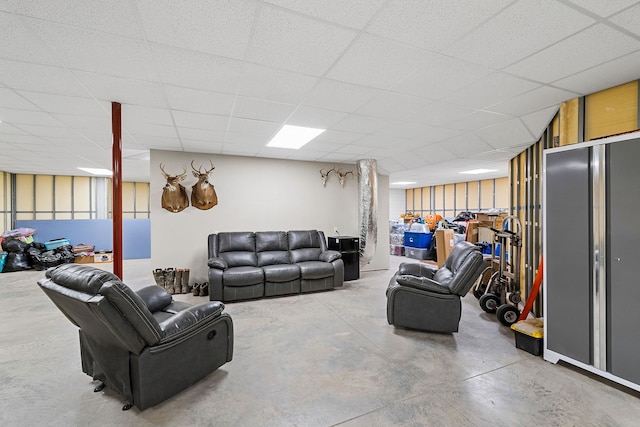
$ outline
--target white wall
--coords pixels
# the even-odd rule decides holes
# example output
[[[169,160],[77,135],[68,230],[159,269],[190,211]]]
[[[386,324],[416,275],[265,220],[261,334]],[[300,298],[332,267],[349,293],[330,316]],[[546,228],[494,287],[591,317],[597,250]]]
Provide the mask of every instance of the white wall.
[[[406,212],[406,190],[402,189],[389,189],[389,217],[390,221],[397,221],[401,220],[400,215]]]
[[[323,230],[327,236],[335,235],[334,227],[338,228],[340,234],[358,236],[358,192],[357,177],[350,176],[346,181],[344,187],[340,186],[337,175],[331,174],[324,188],[321,182],[319,170],[334,167],[356,171],[356,165],[324,163],[152,150],[150,162],[150,178],[151,254],[152,268],[190,268],[192,281],[205,281],[207,277],[207,234],[225,231],[255,231],[309,229]],[[216,169],[209,175],[218,196],[218,205],[209,210],[203,211],[191,206],[178,213],[173,213],[161,208],[162,190],[166,182],[159,168],[161,162],[168,173],[179,174],[184,166],[190,173],[183,183],[189,195],[196,180],[191,173],[190,163],[193,159],[196,167],[200,165],[208,166],[211,159]],[[378,248],[370,264],[362,270],[388,268],[388,176],[379,176],[379,225]]]

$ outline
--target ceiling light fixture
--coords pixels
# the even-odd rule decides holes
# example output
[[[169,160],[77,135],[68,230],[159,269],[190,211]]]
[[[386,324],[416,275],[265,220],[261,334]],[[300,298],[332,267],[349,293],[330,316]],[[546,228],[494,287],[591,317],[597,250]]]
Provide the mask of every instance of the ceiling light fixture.
[[[91,168],[85,168],[79,167],[77,168],[81,170],[97,176],[113,176],[112,171],[108,170],[109,169]]]
[[[406,181],[400,181],[398,182],[394,182],[390,184],[393,185],[400,185],[400,186],[416,184],[416,182]]]
[[[472,170],[460,172],[458,173],[462,174],[481,174],[493,172],[497,172],[497,170],[493,169],[476,169]]]
[[[285,125],[280,130],[266,146],[293,149],[298,149],[306,144],[325,131],[327,129],[321,129],[302,127],[298,126]]]

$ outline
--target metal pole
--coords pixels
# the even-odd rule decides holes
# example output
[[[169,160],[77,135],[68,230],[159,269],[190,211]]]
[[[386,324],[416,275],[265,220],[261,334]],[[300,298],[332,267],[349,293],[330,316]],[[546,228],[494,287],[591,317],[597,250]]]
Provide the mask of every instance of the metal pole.
[[[122,169],[121,171],[122,155],[121,124],[121,104],[116,102],[112,102],[112,124],[113,142],[112,151],[113,191],[112,198],[113,244],[113,273],[122,280],[123,278],[122,247]]]

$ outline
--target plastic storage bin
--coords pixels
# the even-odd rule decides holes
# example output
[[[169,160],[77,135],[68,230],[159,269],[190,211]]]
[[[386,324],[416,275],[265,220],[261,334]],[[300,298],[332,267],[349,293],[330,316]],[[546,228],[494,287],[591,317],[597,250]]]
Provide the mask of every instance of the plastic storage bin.
[[[429,249],[425,248],[424,248],[405,247],[405,256],[416,259],[420,260],[424,260],[428,259],[430,251]]]
[[[404,245],[409,247],[420,248],[429,248],[431,243],[432,233],[425,233],[411,232],[407,231],[404,235]]]
[[[516,348],[521,349],[533,355],[538,356],[543,353],[543,346],[544,326],[542,318],[530,318],[515,323],[511,325],[511,329],[515,331],[515,342]]]
[[[60,238],[62,239],[57,239],[49,241],[44,243],[46,250],[53,250],[61,246],[65,245],[69,245],[70,243],[68,239]]]

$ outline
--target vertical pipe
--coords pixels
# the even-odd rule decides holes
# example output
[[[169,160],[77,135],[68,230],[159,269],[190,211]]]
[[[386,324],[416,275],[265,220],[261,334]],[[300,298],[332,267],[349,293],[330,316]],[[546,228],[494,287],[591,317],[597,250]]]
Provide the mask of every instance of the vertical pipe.
[[[121,279],[123,279],[122,264],[122,172],[121,168],[122,154],[121,127],[121,104],[116,102],[112,102],[112,131],[113,135],[112,158],[113,183],[112,206],[113,236],[113,273]]]

